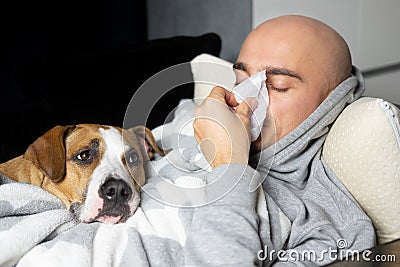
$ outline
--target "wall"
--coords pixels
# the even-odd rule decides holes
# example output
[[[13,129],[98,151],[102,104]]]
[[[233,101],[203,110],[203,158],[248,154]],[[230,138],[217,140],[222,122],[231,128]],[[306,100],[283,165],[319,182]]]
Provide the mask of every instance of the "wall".
[[[365,76],[367,88],[365,95],[385,98],[396,103],[400,103],[400,72],[398,67],[389,68],[387,72],[377,74],[377,72],[369,72],[370,70],[379,69],[386,66],[400,64],[400,35],[398,34],[400,23],[400,1],[396,0],[377,1],[373,0],[338,0],[334,1],[326,0],[304,0],[300,1],[294,0],[253,0],[252,13],[252,28],[270,18],[286,14],[300,14],[310,16],[323,21],[337,30],[345,39],[349,44],[353,59],[354,65],[358,66],[361,70],[371,74]]]
[[[222,43],[221,58],[231,61],[235,60],[239,52],[241,44],[249,31],[251,30],[251,0],[187,0],[147,0],[148,34],[149,39],[164,38],[179,35],[199,35],[208,32],[215,32],[221,37]]]

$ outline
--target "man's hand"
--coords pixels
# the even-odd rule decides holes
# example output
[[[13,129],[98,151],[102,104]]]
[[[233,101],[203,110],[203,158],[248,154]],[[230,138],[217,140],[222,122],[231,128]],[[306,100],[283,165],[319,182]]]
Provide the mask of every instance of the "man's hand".
[[[250,143],[250,117],[257,104],[257,100],[253,98],[245,100],[239,106],[232,93],[221,87],[214,87],[209,95],[195,110],[195,119],[193,124],[195,137],[205,157],[213,169],[219,165],[231,163],[244,164],[248,163]]]

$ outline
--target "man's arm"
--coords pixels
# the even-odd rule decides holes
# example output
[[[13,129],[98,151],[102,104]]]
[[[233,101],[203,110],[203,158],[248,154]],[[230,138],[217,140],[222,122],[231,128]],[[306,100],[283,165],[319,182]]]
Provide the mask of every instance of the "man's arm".
[[[238,266],[260,266],[261,262],[257,258],[257,253],[262,247],[259,235],[259,220],[256,210],[257,193],[252,183],[258,183],[260,177],[258,173],[248,165],[250,142],[250,116],[257,102],[247,101],[238,106],[231,93],[220,87],[215,87],[208,97],[195,111],[194,132],[203,154],[214,170],[207,175],[206,204],[197,208],[194,212],[190,228],[190,233],[186,242],[184,251],[185,257],[185,264],[199,266],[231,265]],[[231,108],[235,106],[235,111]]]
[[[195,208],[193,215],[187,240],[184,249],[185,265],[202,266],[214,266],[218,265],[241,266],[261,266],[261,262],[258,258],[257,252],[262,249],[259,233],[259,219],[256,209],[257,191],[249,192],[249,186],[252,180],[259,180],[259,174],[249,166],[240,164],[225,164],[217,167],[208,175],[207,198],[207,204],[201,207]]]

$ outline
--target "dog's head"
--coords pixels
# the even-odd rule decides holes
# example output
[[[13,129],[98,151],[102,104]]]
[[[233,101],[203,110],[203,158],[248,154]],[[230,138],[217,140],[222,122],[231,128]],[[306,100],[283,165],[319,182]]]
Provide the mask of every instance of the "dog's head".
[[[75,214],[77,219],[84,222],[98,221],[112,223],[124,222],[134,213],[139,204],[140,198],[140,187],[145,183],[145,177],[143,164],[157,153],[163,156],[165,151],[158,147],[149,129],[143,126],[126,129],[118,127],[89,124],[78,124],[80,125],[57,126],[51,129],[29,146],[23,157],[32,162],[43,174],[42,188],[60,198],[71,211]]]

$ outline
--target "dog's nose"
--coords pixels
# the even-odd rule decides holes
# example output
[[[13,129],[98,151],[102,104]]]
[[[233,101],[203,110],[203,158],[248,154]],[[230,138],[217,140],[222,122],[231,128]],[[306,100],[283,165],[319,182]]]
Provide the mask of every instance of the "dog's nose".
[[[118,179],[112,178],[108,178],[105,182],[101,187],[100,194],[101,198],[102,198],[107,202],[114,202],[115,204],[120,203],[125,203],[130,199],[132,195],[132,191],[130,187],[125,181]]]

